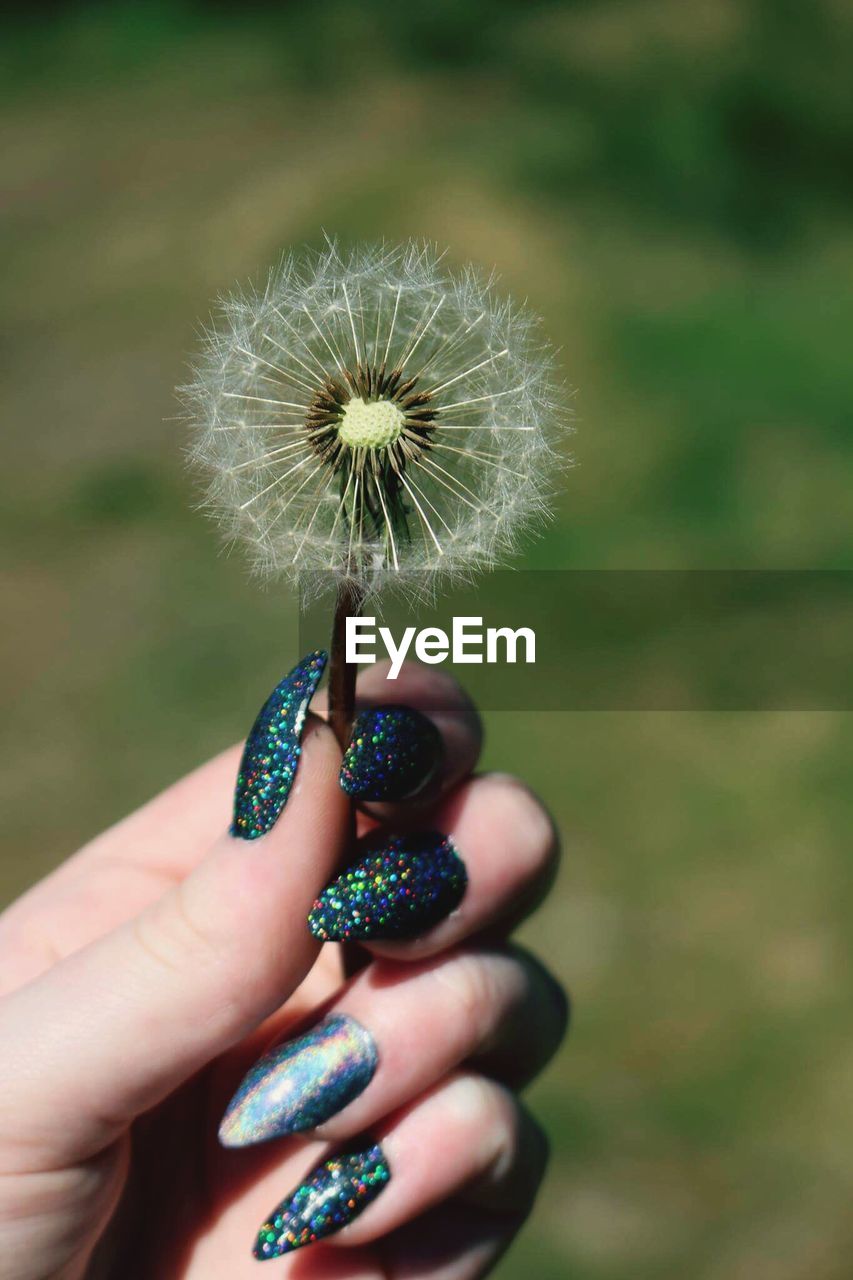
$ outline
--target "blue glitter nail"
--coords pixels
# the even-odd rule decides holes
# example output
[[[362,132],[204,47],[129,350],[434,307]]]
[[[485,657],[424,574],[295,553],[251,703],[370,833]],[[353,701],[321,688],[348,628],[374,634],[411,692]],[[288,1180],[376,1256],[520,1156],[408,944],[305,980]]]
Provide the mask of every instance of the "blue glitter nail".
[[[325,941],[406,939],[418,936],[436,924],[456,908],[464,895],[467,884],[465,865],[447,836],[432,831],[399,836],[368,853],[327,887],[315,902],[308,918],[309,929],[314,936]]]
[[[316,650],[298,664],[278,685],[262,708],[247,739],[237,779],[231,835],[248,840],[257,839],[272,828],[285,805],[294,779],[301,750],[301,736],[308,707],[322,676],[327,660],[326,652]]]
[[[443,756],[442,739],[435,725],[417,709],[401,706],[384,706],[366,710],[357,717],[341,768],[340,784],[347,794],[361,801],[398,801],[411,798],[423,790],[435,776]]]
[[[333,1234],[349,1224],[379,1195],[392,1177],[389,1166],[380,1145],[372,1145],[366,1149],[342,1153],[322,1163],[281,1203],[260,1228],[253,1251],[254,1257],[259,1260],[274,1259]]]
[[[305,1034],[278,1045],[265,1054],[248,1072],[229,1104],[219,1130],[220,1142],[227,1147],[243,1147],[281,1136],[310,1130],[340,1111],[366,1088],[373,1076],[378,1063],[376,1047],[368,1031],[354,1019],[345,1015],[333,1015],[324,1019]]]

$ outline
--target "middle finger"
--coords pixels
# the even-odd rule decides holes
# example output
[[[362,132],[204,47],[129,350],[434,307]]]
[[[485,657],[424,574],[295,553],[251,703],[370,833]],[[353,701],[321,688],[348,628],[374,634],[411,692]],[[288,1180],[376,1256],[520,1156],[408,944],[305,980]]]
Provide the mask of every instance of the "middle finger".
[[[557,865],[558,843],[553,823],[539,800],[514,777],[492,773],[466,782],[431,815],[430,829],[393,836],[377,832],[360,845],[353,862],[318,896],[308,920],[312,933],[323,942],[358,942],[377,954],[412,960],[433,955],[485,930],[508,928],[540,899],[550,883]]]

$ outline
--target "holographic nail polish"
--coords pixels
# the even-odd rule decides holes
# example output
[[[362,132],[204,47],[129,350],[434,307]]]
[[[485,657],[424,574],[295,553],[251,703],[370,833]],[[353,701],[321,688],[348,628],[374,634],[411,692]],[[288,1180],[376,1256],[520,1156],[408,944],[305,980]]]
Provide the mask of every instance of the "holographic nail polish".
[[[369,852],[326,887],[314,904],[308,918],[309,929],[314,936],[325,941],[410,939],[424,933],[456,908],[464,895],[467,884],[466,868],[449,838],[437,832],[431,831],[398,836]]]
[[[253,1251],[254,1257],[259,1260],[277,1258],[336,1233],[358,1217],[381,1192],[392,1177],[389,1166],[380,1145],[372,1145],[364,1149],[339,1154],[321,1164],[281,1203],[260,1228]]]
[[[301,749],[301,736],[308,707],[322,676],[327,660],[326,652],[316,651],[307,656],[279,683],[262,708],[248,736],[238,774],[231,834],[245,840],[257,839],[272,828],[285,805],[294,780]]]
[[[417,709],[400,706],[384,706],[366,710],[357,716],[341,768],[340,785],[349,796],[362,801],[398,801],[412,798],[424,789],[435,776],[443,756],[442,739],[435,725]]]
[[[229,1104],[219,1130],[220,1143],[228,1148],[248,1146],[278,1137],[310,1130],[340,1111],[366,1088],[373,1076],[378,1063],[376,1046],[368,1031],[348,1015],[331,1015],[304,1034],[276,1046],[261,1057],[246,1075]]]

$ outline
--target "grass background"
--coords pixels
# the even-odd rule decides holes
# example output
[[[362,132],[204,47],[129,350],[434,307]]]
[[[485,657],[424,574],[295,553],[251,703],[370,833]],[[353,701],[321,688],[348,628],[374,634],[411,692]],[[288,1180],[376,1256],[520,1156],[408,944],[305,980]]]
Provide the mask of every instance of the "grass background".
[[[10,898],[107,823],[243,732],[264,695],[294,658],[295,602],[248,585],[239,557],[220,557],[214,532],[195,511],[173,396],[211,297],[326,229],[348,238],[424,236],[450,246],[450,258],[498,265],[505,285],[543,314],[578,393],[578,456],[555,527],[528,554],[532,566],[590,568],[847,568],[851,561],[853,184],[853,11],[845,0],[573,0],[433,0],[429,5],[315,0],[266,8],[147,3],[49,8],[9,21],[0,64],[2,167],[2,582],[3,896]],[[523,773],[542,791],[566,834],[567,862],[554,896],[529,933],[573,991],[576,1018],[568,1047],[532,1094],[554,1141],[554,1172],[531,1227],[500,1269],[502,1279],[581,1280],[835,1280],[850,1274],[853,1124],[853,1032],[850,954],[853,727],[845,714],[611,713],[490,714],[486,763]]]

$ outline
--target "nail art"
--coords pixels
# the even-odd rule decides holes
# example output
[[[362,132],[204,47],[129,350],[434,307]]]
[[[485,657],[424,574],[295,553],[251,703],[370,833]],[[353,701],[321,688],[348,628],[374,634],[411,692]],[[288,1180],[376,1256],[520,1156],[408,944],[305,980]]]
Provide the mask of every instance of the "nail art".
[[[247,1074],[229,1104],[219,1130],[220,1143],[228,1148],[248,1146],[281,1136],[310,1130],[340,1111],[366,1088],[374,1074],[378,1063],[376,1046],[368,1031],[354,1019],[345,1015],[331,1015],[304,1034],[276,1046],[259,1059]]]
[[[326,652],[316,651],[307,656],[279,683],[262,708],[248,736],[237,779],[231,835],[250,841],[263,835],[274,825],[286,803],[296,772],[301,749],[301,736],[308,707],[322,676],[327,660]]]
[[[435,776],[443,756],[442,739],[435,725],[418,710],[402,706],[386,706],[366,710],[357,717],[341,768],[340,785],[347,794],[361,801],[398,801],[411,798],[424,789]]]
[[[379,1144],[364,1149],[340,1154],[319,1165],[274,1211],[260,1229],[253,1250],[254,1257],[259,1260],[277,1258],[335,1233],[357,1218],[380,1193],[390,1180],[391,1171]]]
[[[436,832],[422,832],[397,837],[370,852],[343,873],[320,894],[308,917],[309,929],[314,936],[325,941],[409,939],[424,933],[458,906],[467,887],[467,871],[449,837]]]

